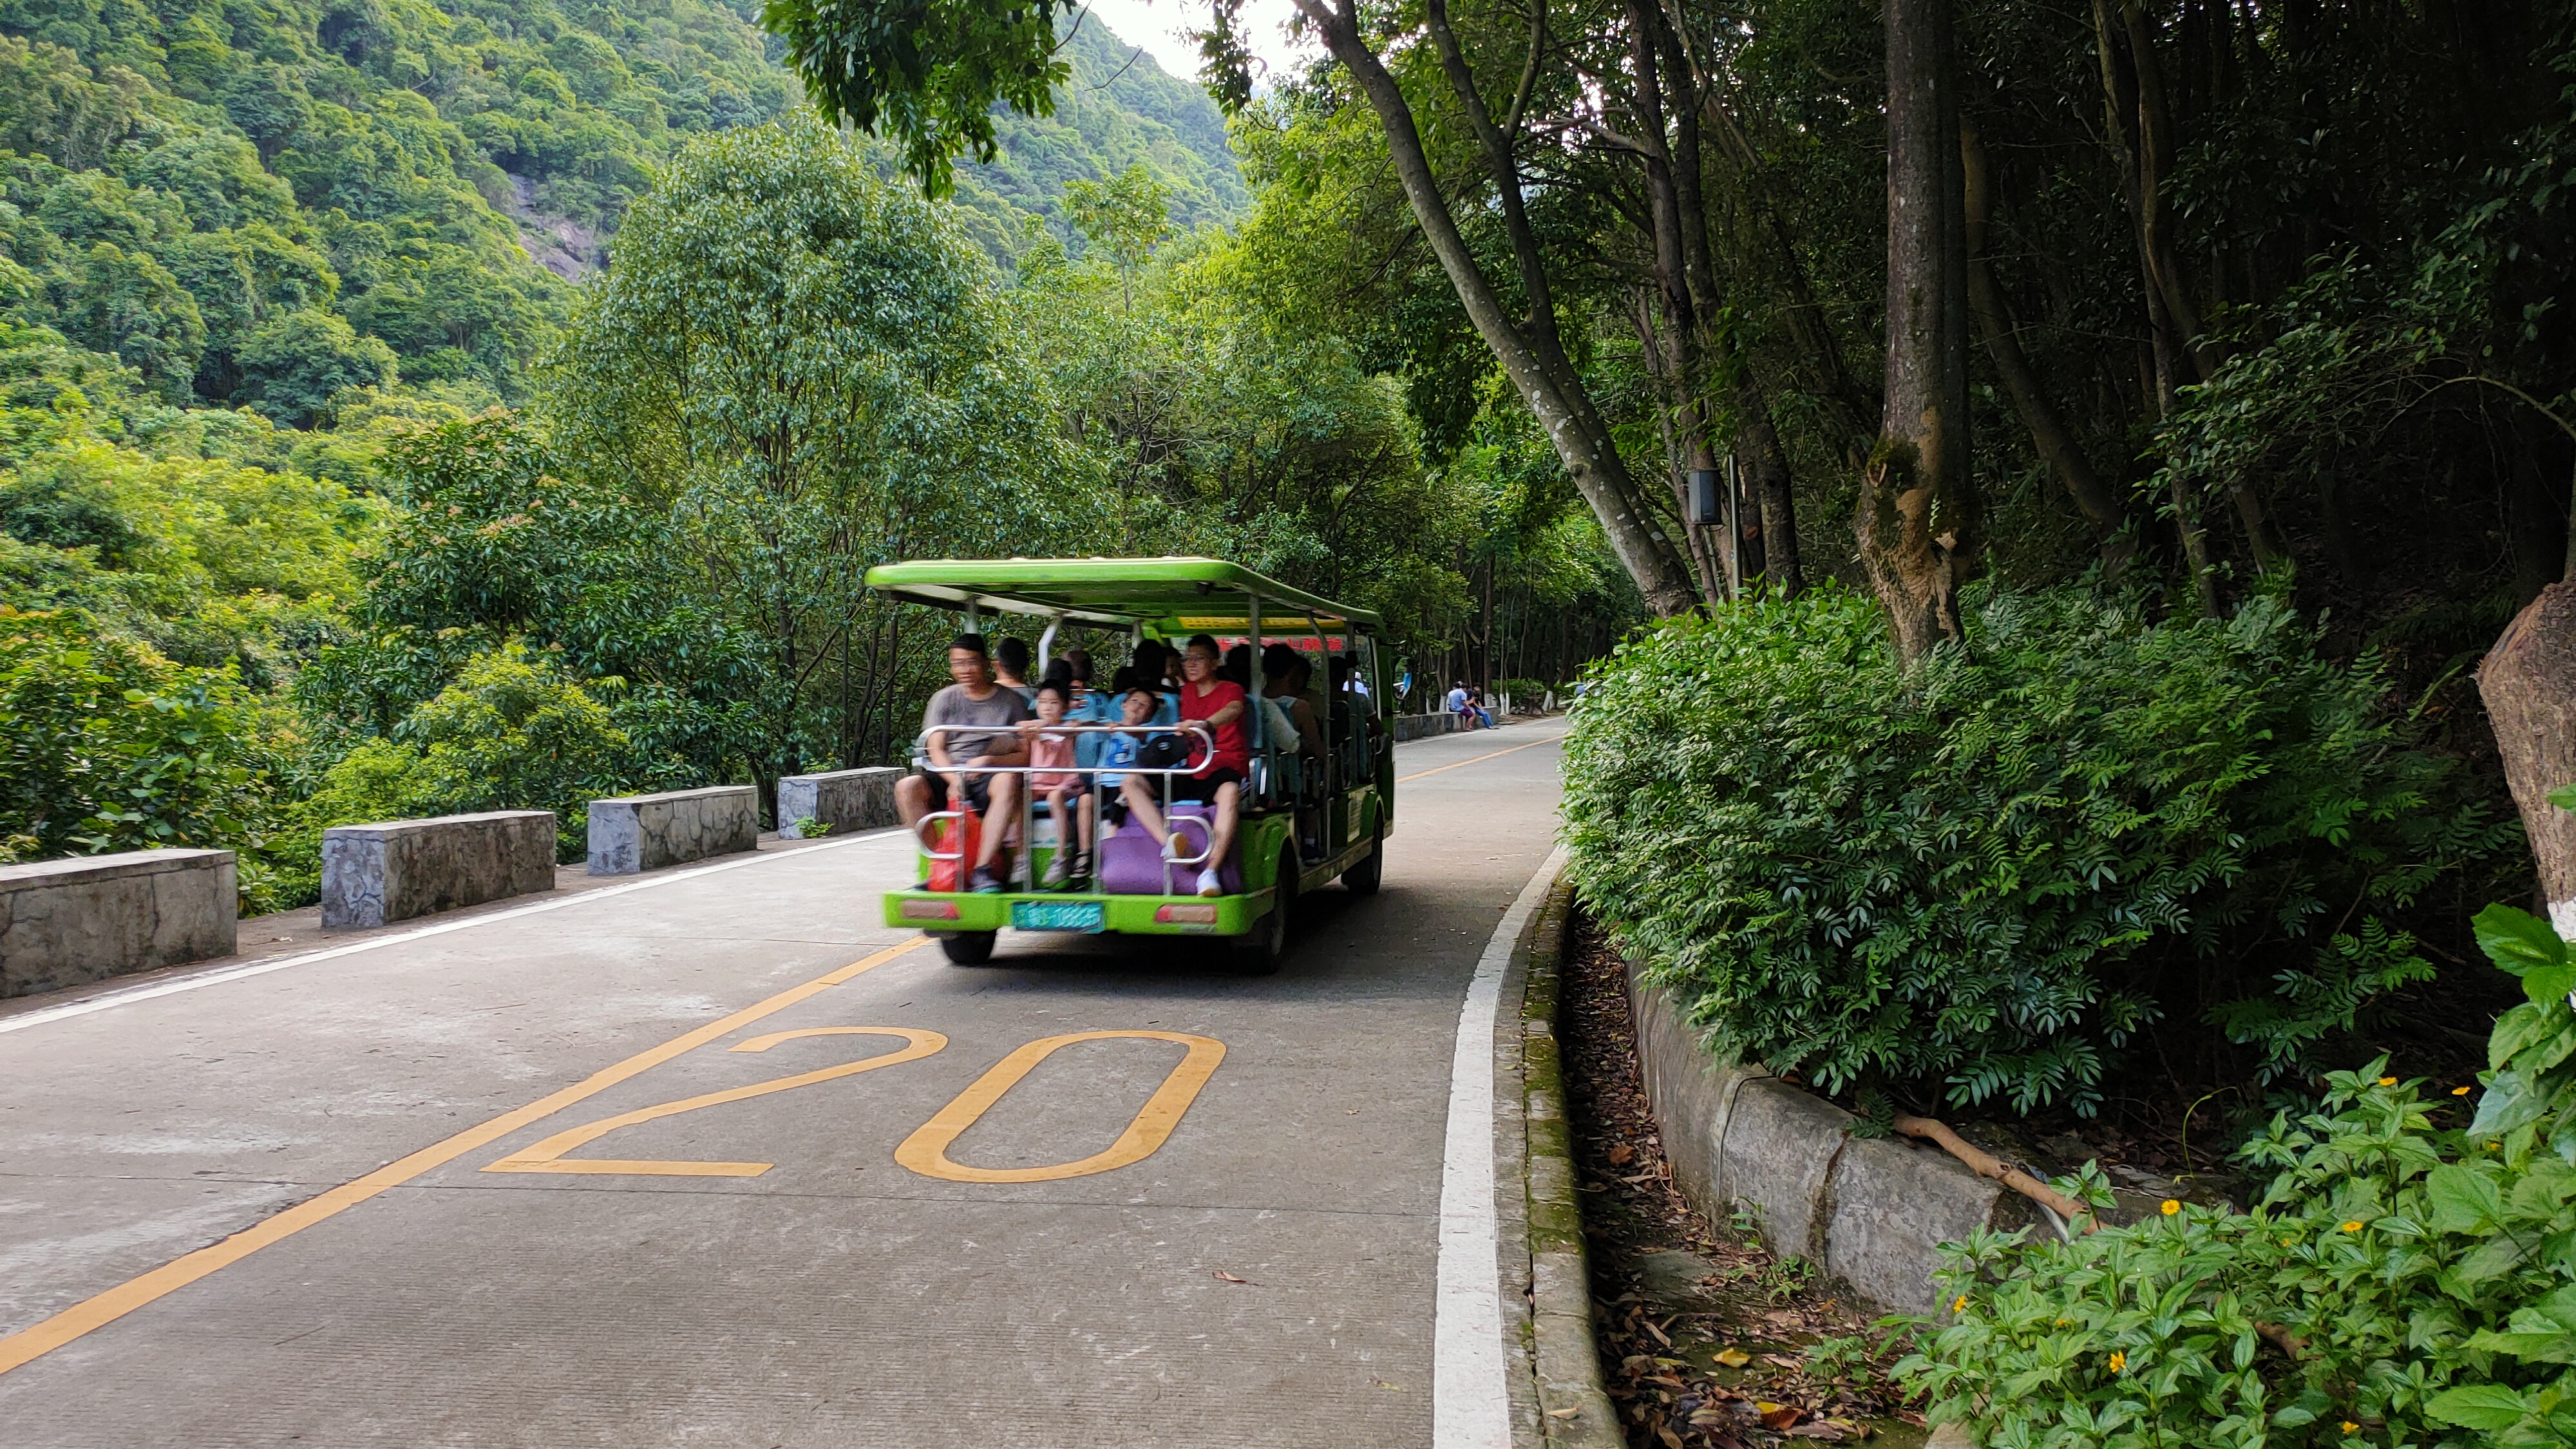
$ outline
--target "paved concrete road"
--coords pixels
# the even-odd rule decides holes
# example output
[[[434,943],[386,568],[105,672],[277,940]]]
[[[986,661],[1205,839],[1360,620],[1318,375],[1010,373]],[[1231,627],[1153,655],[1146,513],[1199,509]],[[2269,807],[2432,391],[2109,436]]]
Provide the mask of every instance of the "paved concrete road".
[[[1310,896],[1290,963],[1274,978],[1242,978],[1185,947],[1006,934],[994,965],[963,969],[879,922],[878,896],[911,866],[899,835],[766,856],[70,1016],[30,1002],[0,1020],[0,1446],[325,1445],[1391,1446],[1429,1444],[1443,1148],[1462,998],[1499,921],[1551,850],[1557,753],[1553,723],[1406,745],[1383,894]],[[1046,1053],[1005,1093],[991,1070],[1049,1038],[1107,1031]]]

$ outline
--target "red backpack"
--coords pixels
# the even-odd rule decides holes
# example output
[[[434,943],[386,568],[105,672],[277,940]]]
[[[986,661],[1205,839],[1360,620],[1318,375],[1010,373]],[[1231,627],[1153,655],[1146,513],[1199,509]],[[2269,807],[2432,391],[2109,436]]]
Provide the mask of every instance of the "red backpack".
[[[980,848],[981,826],[980,817],[970,809],[955,818],[938,820],[933,826],[931,849],[943,853],[931,857],[927,878],[929,889],[935,892],[961,892],[967,889],[967,877]],[[962,835],[962,848],[954,843],[954,837]],[[954,859],[944,853],[952,850],[960,852]],[[957,827],[960,818],[963,823],[962,833]]]

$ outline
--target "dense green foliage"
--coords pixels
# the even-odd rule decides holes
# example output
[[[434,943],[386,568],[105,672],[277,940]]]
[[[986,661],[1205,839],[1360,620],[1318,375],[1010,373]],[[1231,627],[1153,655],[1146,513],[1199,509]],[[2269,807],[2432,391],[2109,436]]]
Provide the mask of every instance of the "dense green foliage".
[[[1572,716],[1566,817],[1577,886],[1728,1049],[1836,1091],[1891,1092],[1911,1102],[2096,1105],[2108,1075],[2163,1021],[2164,1058],[2203,1066],[2207,1025],[2256,1048],[2265,1074],[2309,1066],[2318,1041],[2354,1031],[2377,998],[2433,972],[2398,921],[2440,881],[2516,837],[2465,793],[2455,767],[2418,748],[2384,707],[2386,683],[2369,660],[2346,670],[2320,658],[2315,631],[2282,605],[2257,601],[2230,620],[2146,621],[2135,608],[2079,590],[1987,594],[1972,612],[1969,641],[1907,675],[1896,666],[1874,603],[1831,588],[1664,626],[1621,647]]]
[[[2385,1060],[2333,1075],[2316,1110],[2279,1116],[2240,1153],[2249,1167],[2277,1174],[2251,1213],[2177,1203],[2142,1223],[2067,1240],[1983,1234],[1951,1249],[1941,1291],[1955,1300],[1949,1323],[1923,1323],[1917,1351],[1896,1372],[1935,1402],[1935,1419],[1975,1419],[1982,1442],[1994,1446],[2307,1445],[2540,1446],[2576,1440],[2576,1136],[2522,1113],[2505,1079],[2567,1074],[2576,1034],[2567,994],[2576,966],[2548,925],[2512,908],[2491,907],[2478,918],[2479,937],[2497,964],[2523,978],[2527,999],[2498,1024],[2489,1045],[2494,1077],[2469,1124],[2464,1102],[2420,1097],[2421,1082],[2381,1075]],[[2108,1198],[2100,1173],[2060,1185]]]
[[[700,0],[663,0],[638,12],[551,3],[254,10],[218,5],[161,9],[18,0],[0,9],[0,317],[46,327],[132,368],[169,403],[244,406],[297,429],[329,421],[335,395],[404,382],[468,406],[526,399],[531,366],[566,318],[572,280],[595,272],[625,211],[688,137],[759,123],[788,110],[795,85],[766,55],[770,43],[738,13]],[[1247,203],[1215,110],[1194,88],[1166,76],[1095,22],[1072,27],[1061,51],[1065,101],[1053,117],[999,117],[1000,148],[964,178],[962,218],[987,254],[1007,260],[1057,211],[1063,184],[1146,167],[1166,179],[1183,225],[1226,219]]]
[[[1307,318],[1292,330],[1236,294],[1250,275],[1211,226],[1249,204],[1214,107],[1097,24],[1063,18],[1066,89],[1052,117],[996,116],[999,150],[963,173],[956,203],[926,203],[882,154],[802,120],[770,126],[794,90],[740,14],[681,1],[634,12],[465,5],[269,12],[0,7],[0,593],[18,641],[0,721],[15,753],[0,835],[33,856],[171,842],[240,847],[248,906],[310,899],[319,829],[345,820],[515,804],[562,810],[570,848],[584,791],[663,788],[891,757],[939,670],[924,635],[858,584],[868,564],[908,554],[1101,548],[1108,517],[1141,549],[1247,547],[1310,583],[1338,543],[1380,594],[1447,628],[1464,604],[1456,575],[1420,567],[1400,529],[1439,516],[1399,407]],[[1099,422],[1115,392],[1130,419],[1184,427],[1142,403],[1120,350],[1146,333],[1188,340],[1153,363],[1193,387],[1186,426],[1225,439],[1103,499],[1130,441]],[[1306,458],[1313,475],[1279,491],[1270,458]]]
[[[0,752],[0,856],[16,860],[244,838],[261,813],[254,780],[263,754],[260,725],[238,680],[227,671],[189,669],[134,641],[92,638],[77,616],[49,612],[29,613],[0,606]]]
[[[54,327],[0,319],[0,569],[10,604],[41,608],[62,654],[96,641],[165,700],[184,684],[222,707],[188,725],[218,735],[195,795],[168,769],[133,777],[171,796],[115,813],[71,784],[30,791],[0,831],[45,855],[153,840],[242,848],[251,907],[311,898],[320,830],[343,821],[514,805],[558,810],[572,852],[589,794],[749,779],[898,757],[940,672],[930,630],[861,587],[868,565],[902,556],[1055,551],[1217,551],[1385,611],[1419,637],[1456,629],[1470,602],[1459,573],[1484,473],[1424,468],[1399,389],[1363,368],[1331,327],[1268,307],[1254,290],[1267,265],[1239,236],[1176,229],[1175,209],[1214,205],[1206,184],[1153,166],[1171,137],[1140,116],[1110,129],[1143,148],[1128,169],[1061,185],[1062,237],[1015,225],[997,250],[989,196],[931,203],[865,148],[796,116],[689,141],[624,209],[610,264],[550,326],[544,364],[510,361],[509,388],[422,387],[362,307],[303,307],[259,322],[239,349],[231,409],[179,396],[134,358],[89,350]],[[46,726],[42,691],[0,710],[26,741],[27,770],[99,778],[142,716],[111,711],[97,739]],[[1600,580],[1597,539],[1546,500],[1533,505],[1568,596]],[[469,410],[507,391],[525,406]],[[1078,171],[1089,149],[1047,152]]]
[[[332,766],[298,813],[318,848],[318,831],[334,823],[423,817],[501,809],[549,809],[558,815],[558,858],[566,863],[584,858],[588,801],[619,792],[636,774],[632,743],[603,706],[552,659],[533,658],[516,644],[468,659],[453,684],[411,710],[387,735],[364,740]]]

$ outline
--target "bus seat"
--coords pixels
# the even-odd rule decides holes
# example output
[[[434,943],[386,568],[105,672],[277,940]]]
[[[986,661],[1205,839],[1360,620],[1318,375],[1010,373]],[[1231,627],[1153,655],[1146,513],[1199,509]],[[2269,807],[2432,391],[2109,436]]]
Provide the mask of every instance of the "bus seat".
[[[1095,865],[1096,889],[1111,894],[1193,895],[1197,866],[1168,866],[1161,858],[1160,847],[1139,821],[1131,816],[1118,831],[1099,843]],[[1194,852],[1205,848],[1212,808],[1191,803],[1172,806],[1165,814],[1186,850]],[[1239,831],[1237,845],[1219,870],[1220,881],[1228,895],[1242,892]]]

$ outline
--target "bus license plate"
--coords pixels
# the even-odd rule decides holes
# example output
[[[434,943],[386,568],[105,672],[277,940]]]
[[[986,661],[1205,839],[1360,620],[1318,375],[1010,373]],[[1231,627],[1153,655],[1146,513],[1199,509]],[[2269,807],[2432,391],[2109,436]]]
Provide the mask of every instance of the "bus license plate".
[[[1106,928],[1104,906],[1098,902],[1040,902],[1020,901],[1012,903],[1012,926],[1020,930],[1043,931],[1100,932]]]

